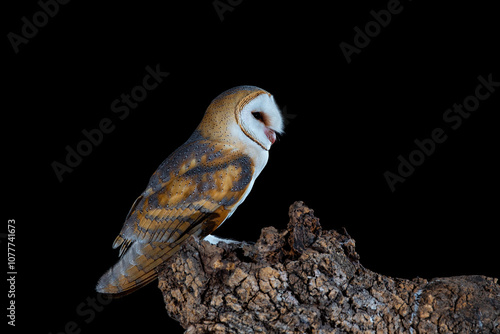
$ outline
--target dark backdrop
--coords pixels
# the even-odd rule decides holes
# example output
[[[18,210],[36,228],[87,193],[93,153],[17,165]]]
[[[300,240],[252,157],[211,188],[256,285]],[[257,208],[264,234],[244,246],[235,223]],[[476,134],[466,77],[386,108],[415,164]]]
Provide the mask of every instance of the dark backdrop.
[[[4,11],[4,89],[3,108],[5,203],[1,252],[6,252],[7,219],[16,219],[16,327],[9,330],[35,326],[38,333],[81,333],[128,332],[139,324],[143,332],[183,333],[183,328],[166,314],[161,294],[154,284],[118,301],[97,300],[93,289],[100,275],[116,261],[118,253],[110,248],[129,209],[159,164],[193,132],[210,101],[224,90],[240,84],[256,85],[271,92],[286,115],[286,132],[271,150],[269,163],[237,212],[217,232],[219,236],[255,241],[264,226],[286,227],[288,206],[299,199],[314,209],[325,229],[345,229],[355,238],[363,266],[382,274],[406,278],[480,274],[498,277],[499,137],[500,74],[498,44],[499,22],[492,4],[450,2],[437,6],[434,2],[408,1],[335,2],[331,3],[245,0],[165,3],[155,2],[70,2],[28,1]],[[54,171],[54,162],[65,164],[67,148],[73,149],[103,122],[107,132],[91,147],[79,145],[87,155],[59,180]],[[146,96],[139,95],[147,67],[170,73]],[[134,108],[113,112],[112,102],[133,91],[142,99]],[[391,188],[386,178],[388,172],[405,176]],[[465,102],[471,113],[461,116],[452,110]],[[481,89],[479,76],[492,83]],[[2,290],[4,311],[10,301]],[[445,142],[430,144],[434,130],[438,141]],[[114,109],[126,105],[119,100]],[[408,166],[410,157],[417,166]]]

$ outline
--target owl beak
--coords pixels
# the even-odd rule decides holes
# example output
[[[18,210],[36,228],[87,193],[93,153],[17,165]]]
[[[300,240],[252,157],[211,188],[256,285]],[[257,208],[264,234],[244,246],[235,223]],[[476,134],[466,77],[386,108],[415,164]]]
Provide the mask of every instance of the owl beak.
[[[276,140],[276,136],[275,132],[271,129],[270,128],[266,128],[265,131],[265,133],[267,137],[271,143],[273,145]]]

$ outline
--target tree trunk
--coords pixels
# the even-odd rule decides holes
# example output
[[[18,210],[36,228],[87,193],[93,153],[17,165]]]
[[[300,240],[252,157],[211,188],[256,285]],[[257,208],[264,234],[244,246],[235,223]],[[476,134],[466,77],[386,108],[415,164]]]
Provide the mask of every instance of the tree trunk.
[[[312,210],[299,201],[290,206],[287,230],[279,231],[272,227],[264,228],[256,244],[226,244],[221,242],[216,246],[192,237],[174,257],[159,270],[159,287],[163,294],[168,314],[182,324],[188,334],[201,333],[500,333],[500,287],[497,279],[480,276],[462,276],[427,280],[419,278],[411,280],[387,277],[373,272],[363,267],[355,250],[355,241],[345,232],[323,231]]]

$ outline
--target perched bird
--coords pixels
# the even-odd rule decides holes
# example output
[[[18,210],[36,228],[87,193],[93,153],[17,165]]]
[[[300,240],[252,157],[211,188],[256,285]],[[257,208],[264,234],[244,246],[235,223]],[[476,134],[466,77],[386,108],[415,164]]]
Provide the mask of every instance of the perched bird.
[[[283,133],[283,119],[272,95],[264,90],[253,86],[238,86],[222,93],[211,102],[201,122],[189,139],[169,156],[158,168],[152,176],[146,189],[134,202],[127,216],[123,227],[113,244],[113,248],[119,248],[119,261],[101,277],[96,287],[97,292],[120,296],[133,292],[154,280],[157,276],[156,268],[177,252],[182,244],[192,235],[205,239],[228,218],[247,197],[256,179],[268,161],[269,149],[276,139],[276,133]],[[209,239],[212,243],[218,239]]]

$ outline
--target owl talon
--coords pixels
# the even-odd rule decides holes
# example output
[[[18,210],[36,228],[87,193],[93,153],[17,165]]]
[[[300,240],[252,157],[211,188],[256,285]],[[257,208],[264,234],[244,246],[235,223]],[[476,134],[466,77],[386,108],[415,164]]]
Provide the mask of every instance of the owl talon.
[[[236,241],[236,240],[220,238],[213,235],[209,235],[204,238],[204,239],[213,245],[217,245],[220,241],[221,242],[228,244],[236,244],[240,245],[244,242],[240,241]]]

